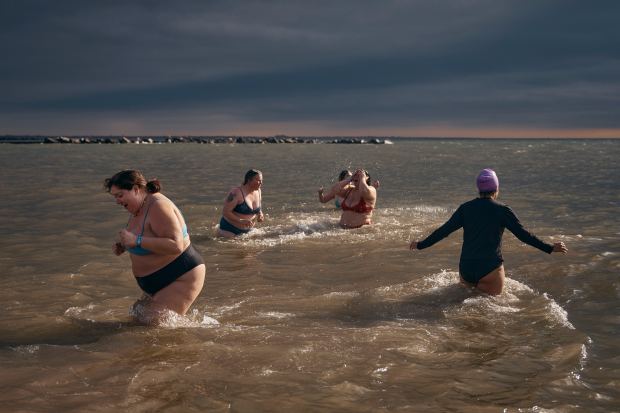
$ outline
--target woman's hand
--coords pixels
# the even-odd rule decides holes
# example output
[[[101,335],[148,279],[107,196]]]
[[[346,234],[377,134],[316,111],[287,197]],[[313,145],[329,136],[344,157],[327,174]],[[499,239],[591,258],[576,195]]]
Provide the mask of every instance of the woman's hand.
[[[417,250],[417,247],[418,241],[415,240],[410,243],[410,250]]]
[[[262,211],[258,214],[257,221],[259,222],[263,222],[265,218],[264,213],[263,215]]]
[[[351,183],[354,184],[360,181],[360,180],[364,178],[364,175],[362,170],[361,169],[357,169],[353,174],[351,177]]]
[[[131,232],[125,229],[124,229],[119,232],[120,241],[121,245],[125,248],[132,248],[136,246],[137,240],[137,236]]]
[[[562,242],[556,242],[554,244],[552,252],[560,252],[565,254],[568,250],[564,243]]]
[[[254,227],[255,225],[254,219],[239,218],[240,225],[241,227],[250,229]]]
[[[113,246],[113,252],[116,256],[120,256],[122,254],[126,251],[125,247],[119,242],[116,242]]]

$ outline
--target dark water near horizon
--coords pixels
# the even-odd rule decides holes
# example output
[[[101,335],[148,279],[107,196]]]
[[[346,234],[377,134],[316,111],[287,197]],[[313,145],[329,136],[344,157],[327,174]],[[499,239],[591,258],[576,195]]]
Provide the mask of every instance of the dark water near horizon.
[[[278,412],[301,411],[375,412],[620,412],[619,296],[620,250],[620,140],[408,140],[388,145],[0,145],[0,217],[0,304],[0,412],[110,412]],[[103,179],[124,168],[136,168],[162,181],[164,191],[185,214],[193,242],[208,263],[205,288],[187,317],[172,319],[161,329],[133,325],[127,310],[140,294],[126,256],[116,257],[110,251],[116,232],[126,224],[127,215],[102,188]],[[548,255],[521,243],[507,231],[503,239],[508,280],[506,292],[496,298],[475,294],[459,286],[457,269],[461,235],[459,231],[427,251],[409,252],[409,241],[424,236],[446,220],[459,204],[475,197],[475,174],[484,167],[494,168],[500,177],[500,200],[510,205],[528,228],[547,241],[563,240],[569,248],[568,255]],[[315,190],[332,182],[342,167],[364,167],[381,182],[373,225],[352,231],[341,231],[333,204],[319,204]],[[213,237],[224,197],[251,166],[264,173],[263,205],[268,220],[251,235],[227,242]]]

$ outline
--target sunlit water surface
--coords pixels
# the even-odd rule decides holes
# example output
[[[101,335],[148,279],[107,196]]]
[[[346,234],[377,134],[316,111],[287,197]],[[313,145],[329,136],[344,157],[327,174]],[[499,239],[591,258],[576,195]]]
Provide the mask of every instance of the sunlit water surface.
[[[386,145],[1,145],[0,295],[0,411],[259,412],[321,411],[356,412],[607,412],[620,410],[619,303],[620,242],[619,141],[415,140]],[[141,295],[131,273],[127,256],[117,257],[110,252],[117,231],[125,225],[128,216],[101,187],[103,179],[124,168],[139,168],[149,177],[157,177],[186,217],[193,242],[207,262],[207,278],[203,292],[186,317],[170,317],[162,328],[134,325],[127,309]],[[503,239],[508,279],[506,291],[499,297],[481,296],[460,286],[457,274],[461,235],[460,231],[427,251],[409,252],[408,242],[424,236],[447,219],[457,206],[475,196],[474,178],[483,167],[495,168],[500,178],[501,200],[510,205],[528,228],[547,241],[563,240],[571,251],[566,255],[546,254],[524,245],[507,232]],[[316,189],[331,184],[342,167],[364,167],[381,182],[373,226],[347,231],[338,228],[338,211],[317,201]],[[268,219],[256,231],[231,242],[214,238],[224,196],[252,166],[264,173],[263,207]]]

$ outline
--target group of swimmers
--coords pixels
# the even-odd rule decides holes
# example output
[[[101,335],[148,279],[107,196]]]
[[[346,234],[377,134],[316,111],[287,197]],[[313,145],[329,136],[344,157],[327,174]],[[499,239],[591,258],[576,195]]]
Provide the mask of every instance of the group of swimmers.
[[[136,170],[124,170],[105,180],[104,187],[130,214],[126,227],[119,232],[119,238],[113,247],[114,254],[120,255],[126,251],[130,254],[133,274],[144,294],[134,305],[132,313],[143,323],[156,325],[168,310],[184,316],[202,290],[206,271],[204,261],[191,243],[184,217],[174,203],[160,192],[161,186],[158,180],[147,181],[142,173]],[[410,242],[410,250],[419,250],[428,248],[458,229],[463,227],[463,242],[459,266],[461,282],[488,294],[494,295],[502,293],[505,278],[501,245],[503,232],[506,227],[520,240],[547,253],[557,252],[566,253],[567,249],[563,242],[546,243],[525,229],[509,207],[498,202],[499,182],[495,172],[485,168],[478,176],[476,182],[479,192],[479,197],[460,205],[449,220],[423,240]],[[339,224],[344,229],[358,228],[372,223],[371,217],[377,198],[378,181],[372,181],[367,171],[358,168],[355,172],[343,171],[336,182],[326,194],[322,187],[318,192],[320,202],[324,203],[334,199],[338,208],[342,210]],[[251,168],[246,174],[242,185],[231,189],[225,199],[217,232],[219,236],[232,237],[247,233],[258,223],[265,220],[261,205],[262,172]]]

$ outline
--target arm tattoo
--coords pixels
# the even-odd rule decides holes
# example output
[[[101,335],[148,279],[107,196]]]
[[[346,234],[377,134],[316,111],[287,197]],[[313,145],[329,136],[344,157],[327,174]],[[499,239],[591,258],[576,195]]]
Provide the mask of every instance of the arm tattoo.
[[[227,202],[232,202],[234,199],[235,198],[233,193],[231,191],[228,195],[227,200]]]

